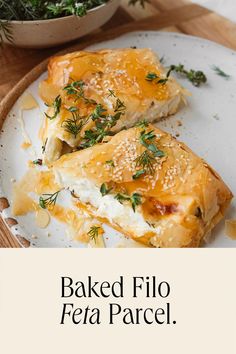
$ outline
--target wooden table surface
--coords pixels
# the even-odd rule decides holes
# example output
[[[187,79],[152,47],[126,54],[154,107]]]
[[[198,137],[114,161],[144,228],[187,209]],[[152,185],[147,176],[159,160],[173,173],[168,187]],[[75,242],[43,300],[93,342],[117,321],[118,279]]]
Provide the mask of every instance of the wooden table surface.
[[[97,31],[78,40],[82,47],[92,42],[104,40],[112,38],[124,33],[136,30],[160,30],[184,33],[209,39],[236,50],[236,25],[228,20],[204,8],[185,0],[152,0],[146,5],[144,9],[138,5],[134,6],[128,6],[128,0],[121,0],[121,5],[110,21]],[[0,102],[4,97],[24,75],[36,65],[46,58],[67,47],[72,44],[55,48],[35,50],[31,49],[23,49],[6,46],[0,49]],[[0,217],[0,247],[19,247],[17,240],[12,237],[7,227]]]

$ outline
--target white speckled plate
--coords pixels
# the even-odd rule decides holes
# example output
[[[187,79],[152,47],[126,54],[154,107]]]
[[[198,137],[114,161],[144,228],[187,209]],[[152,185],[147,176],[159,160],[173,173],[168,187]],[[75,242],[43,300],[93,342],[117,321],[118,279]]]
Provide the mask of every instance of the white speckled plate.
[[[203,70],[207,76],[209,82],[198,89],[185,79],[178,78],[181,84],[193,93],[188,99],[189,105],[181,109],[179,113],[158,124],[159,127],[173,134],[179,134],[178,138],[184,142],[211,165],[222,177],[234,193],[236,193],[236,103],[236,52],[209,41],[194,37],[172,33],[156,32],[134,32],[112,40],[94,45],[88,49],[113,48],[119,48],[132,46],[143,47],[149,47],[158,53],[160,57],[164,56],[164,65],[183,63],[188,68]],[[27,161],[32,158],[28,152],[19,148],[23,140],[17,117],[19,113],[19,102],[16,102],[9,113],[3,127],[0,137],[0,197],[6,197],[11,205],[12,191],[12,178],[19,180],[27,170]],[[78,242],[72,241],[66,236],[64,225],[53,220],[46,230],[38,229],[35,224],[34,216],[30,214],[17,218],[18,224],[10,228],[13,234],[19,234],[30,240],[32,247],[85,247]],[[37,136],[42,118],[42,113],[45,108],[38,95],[38,84],[46,76],[45,72],[41,77],[30,85],[27,91],[33,94],[39,104],[39,108],[24,112],[24,119],[27,123],[27,131],[33,142],[37,158],[41,153],[41,144]],[[228,238],[224,233],[224,220],[213,230],[213,238],[207,247],[236,247],[236,242]],[[123,240],[123,236],[110,228],[106,227],[105,241],[108,247],[114,247]],[[228,80],[216,74],[211,66],[216,65],[231,76]],[[236,204],[234,200],[227,214],[226,218],[236,218]],[[3,218],[11,217],[11,206],[2,212]],[[63,193],[59,198],[58,203],[63,204]],[[181,120],[183,126],[178,126],[177,121]],[[31,235],[37,235],[37,239],[32,239]],[[130,241],[129,246],[137,245]],[[46,236],[49,231],[51,237]]]

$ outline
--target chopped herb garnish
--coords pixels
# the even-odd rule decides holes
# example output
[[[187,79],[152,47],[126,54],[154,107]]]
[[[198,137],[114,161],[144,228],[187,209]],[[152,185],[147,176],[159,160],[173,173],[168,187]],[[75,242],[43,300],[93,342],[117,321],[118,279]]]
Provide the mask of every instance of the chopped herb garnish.
[[[138,127],[143,128],[148,127],[149,123],[144,119],[136,123],[136,127]]]
[[[153,141],[151,140],[155,139],[156,135],[154,134],[154,130],[153,130],[146,132],[146,130],[142,130],[144,131],[141,131],[140,136],[140,140],[141,144],[145,146],[146,147],[148,147],[149,144],[148,141]]]
[[[123,113],[122,112],[118,112],[114,115],[108,115],[95,120],[95,126],[93,129],[87,130],[85,132],[83,139],[80,144],[79,148],[82,149],[90,147],[98,143],[101,143],[106,136],[111,136],[115,134],[111,131],[111,128],[115,126],[120,117]]]
[[[48,107],[52,107],[54,110],[54,114],[51,116],[46,113],[45,112],[46,117],[50,119],[50,120],[55,119],[60,112],[62,101],[61,97],[59,94],[55,99],[53,103],[51,104],[53,105],[48,105]]]
[[[81,80],[77,81],[74,81],[66,86],[62,89],[66,91],[68,95],[74,95],[75,97],[75,101],[80,100],[78,99],[83,99],[84,102],[88,104],[97,104],[95,100],[86,98],[84,95],[84,88],[83,90],[85,83]]]
[[[113,188],[107,188],[106,184],[104,183],[103,183],[100,188],[100,191],[102,195],[103,196],[107,195],[112,189]]]
[[[150,151],[153,153],[154,157],[162,157],[165,155],[163,151],[159,150],[157,146],[153,142],[153,141],[156,137],[153,130],[148,132],[147,132],[144,130],[143,130],[140,135],[140,143],[144,146]]]
[[[109,93],[108,97],[116,97],[116,96],[113,90],[109,89],[108,88]]]
[[[156,160],[155,159],[148,151],[149,150],[145,150],[141,155],[137,157],[135,161],[136,163],[136,167],[140,167],[143,169],[140,171],[144,171],[144,173],[153,174],[154,174],[154,168],[153,166]],[[135,179],[136,179],[142,175],[143,174],[139,174]]]
[[[79,96],[78,98],[79,98],[84,95],[83,90],[83,86],[86,84],[81,80],[77,81],[74,81],[71,83],[65,86],[64,89],[67,93],[68,95],[72,95],[73,94]]]
[[[229,79],[231,76],[230,75],[226,73],[221,69],[217,66],[213,65],[215,66],[212,66],[212,68],[215,72],[216,74],[226,79]]]
[[[149,72],[146,76],[146,80],[148,81],[152,81],[153,83],[153,81],[157,84],[162,84],[162,85],[166,84],[169,79],[170,74],[173,69],[172,66],[168,71],[165,78],[163,78],[159,77],[156,73],[152,72]]]
[[[143,170],[139,170],[131,177],[135,180],[138,179],[138,178],[146,173],[146,170],[142,169]]]
[[[142,196],[139,194],[138,193],[134,193],[130,196],[126,194],[124,194],[118,193],[115,197],[122,205],[124,201],[129,201],[131,204],[132,208],[135,213],[136,209],[136,206],[140,205],[142,202]]]
[[[115,167],[114,162],[113,160],[107,160],[105,163],[110,166],[113,167]]]
[[[42,159],[37,159],[33,161],[33,164],[38,165],[40,165],[41,167],[42,163]]]
[[[121,101],[118,97],[116,101],[116,105],[114,111],[115,112],[125,112],[123,111],[127,108],[126,107],[123,101]]]
[[[94,120],[101,118],[104,118],[105,117],[104,112],[106,112],[106,109],[100,104],[98,104],[95,108],[92,114],[91,115],[91,119]]]
[[[192,69],[188,71],[185,69],[183,64],[178,64],[180,65],[171,65],[169,70],[174,71],[178,73],[183,74],[193,85],[197,87],[201,85],[202,84],[207,82],[207,78],[205,74],[201,71],[197,71],[193,70]]]
[[[48,139],[47,137],[46,139],[43,146],[42,147],[42,153],[45,153],[46,146]]]
[[[92,226],[89,231],[88,233],[87,233],[91,240],[93,240],[96,244],[97,237],[98,239],[99,231],[102,230],[101,227],[97,226]]]
[[[152,72],[148,72],[148,74],[146,76],[146,80],[148,81],[152,81],[157,79],[158,77],[156,73]]]
[[[39,204],[41,208],[45,209],[49,208],[53,208],[56,203],[57,198],[60,191],[60,190],[56,192],[51,194],[42,194],[39,199]]]
[[[63,126],[64,130],[71,134],[76,138],[77,136],[80,132],[85,124],[87,123],[88,119],[89,118],[80,117],[76,107],[72,107],[68,109],[71,113],[72,114],[72,118],[66,119],[62,124],[62,128]]]
[[[142,130],[140,134],[140,142],[146,149],[142,154],[135,159],[136,164],[136,168],[137,167],[141,168],[133,175],[133,179],[137,179],[143,175],[147,173],[152,175],[155,171],[153,165],[155,164],[156,160],[155,158],[159,157],[160,158],[166,155],[165,154],[164,152],[158,148],[154,141],[156,137],[153,130],[148,132],[145,131],[147,130]]]

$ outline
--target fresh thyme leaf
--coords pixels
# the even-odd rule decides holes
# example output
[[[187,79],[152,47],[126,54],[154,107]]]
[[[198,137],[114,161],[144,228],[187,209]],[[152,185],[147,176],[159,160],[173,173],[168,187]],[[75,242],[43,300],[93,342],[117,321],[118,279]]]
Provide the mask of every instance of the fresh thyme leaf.
[[[63,90],[65,90],[66,91],[68,95],[75,95],[77,100],[83,97],[84,95],[83,86],[86,84],[81,80],[78,81],[74,81],[71,83],[65,86]]]
[[[114,162],[113,160],[107,160],[105,163],[110,166],[113,167],[115,167]]]
[[[163,157],[165,155],[163,151],[158,149],[158,147],[154,144],[149,144],[148,146],[148,150],[152,152],[155,157]]]
[[[106,109],[100,104],[98,104],[95,108],[92,114],[91,115],[91,119],[94,120],[101,118],[104,118],[105,117],[104,112],[106,112]]]
[[[152,72],[148,72],[148,74],[147,74],[145,79],[148,81],[152,81],[157,79],[158,77],[156,73]]]
[[[87,233],[91,240],[93,240],[96,244],[97,237],[98,239],[99,231],[102,230],[101,227],[97,226],[92,226],[89,231],[88,233]]]
[[[141,167],[141,170],[139,170],[133,175],[133,179],[137,179],[138,178],[145,173],[151,174],[151,175],[155,173],[154,166],[153,166],[156,160],[154,159],[157,157],[161,157],[165,156],[165,153],[157,147],[157,145],[153,142],[156,137],[153,130],[146,132],[146,130],[142,130],[140,134],[140,143],[148,150],[146,150],[139,156],[135,159],[136,167]]]
[[[131,197],[131,203],[134,213],[136,209],[136,206],[141,205],[139,204],[143,204],[142,203],[141,195],[137,193],[133,193]]]
[[[136,123],[136,127],[139,127],[145,129],[143,128],[148,127],[149,123],[144,119]]]
[[[126,194],[124,194],[118,193],[115,197],[122,205],[124,201],[129,201],[131,204],[132,208],[135,213],[136,209],[136,206],[140,205],[142,202],[142,196],[139,194],[138,193],[134,193],[130,196]]]
[[[84,95],[84,90],[83,88],[85,84],[84,81],[80,80],[78,81],[74,81],[69,84],[65,86],[63,90],[65,90],[66,91],[68,95],[74,95],[75,97],[75,101],[80,100],[78,99],[83,99],[84,102],[88,104],[97,104],[95,100],[87,98]]]
[[[112,189],[113,188],[107,188],[106,184],[104,183],[103,183],[100,188],[100,191],[102,195],[103,196],[107,195]]]
[[[118,97],[116,101],[116,105],[114,111],[115,112],[124,112],[125,109],[126,111],[126,107],[123,101],[121,101]]]
[[[169,78],[170,74],[173,69],[171,68],[170,68],[167,73],[165,78],[160,78],[157,74],[153,72],[149,72],[146,76],[146,80],[149,81],[155,81],[156,84],[162,84],[162,85],[166,84]]]
[[[85,124],[87,123],[88,119],[89,118],[80,117],[78,111],[74,109],[76,107],[72,107],[68,109],[71,113],[72,114],[72,118],[66,119],[62,124],[62,128],[63,126],[64,130],[71,134],[76,138],[77,136],[80,132]]]
[[[143,170],[139,170],[131,177],[135,180],[139,178],[139,177],[146,173],[146,170],[142,169]]]
[[[156,135],[155,135],[153,130],[152,130],[148,132],[145,131],[147,130],[143,130],[142,132],[141,130],[140,136],[140,140],[141,144],[147,148],[148,148],[149,145],[151,140],[155,139]]]
[[[231,76],[223,71],[223,70],[218,67],[219,66],[213,65],[212,68],[212,70],[214,70],[216,74],[226,79],[229,79]]]
[[[111,130],[112,127],[114,127],[122,114],[122,112],[118,112],[114,115],[108,115],[99,119],[95,119],[95,128],[88,130],[86,130],[82,141],[79,147],[83,149],[86,148],[90,147],[98,143],[101,143],[106,136],[110,136],[114,134]]]
[[[177,73],[179,73],[185,75],[188,80],[195,86],[198,87],[202,84],[207,82],[207,78],[205,74],[201,71],[197,71],[193,70],[192,69],[188,71],[185,69],[183,64],[178,64],[180,65],[171,65],[169,70],[171,71],[173,70]]]
[[[40,165],[41,167],[42,163],[42,159],[37,159],[33,161],[33,164],[38,165]]]
[[[54,114],[51,116],[50,116],[46,113],[45,112],[46,117],[50,119],[51,120],[57,117],[57,116],[60,112],[62,101],[61,97],[59,94],[55,99],[52,105],[48,107],[53,107],[54,111]]]
[[[42,147],[42,152],[44,155],[46,147],[46,146],[48,139],[47,137],[46,139],[43,146]]]
[[[51,194],[42,194],[39,199],[39,204],[41,208],[45,209],[49,208],[53,208],[56,203],[57,198],[59,193],[60,193],[60,190],[56,192]]]
[[[108,97],[116,97],[116,96],[113,90],[109,89],[108,88],[109,93]]]

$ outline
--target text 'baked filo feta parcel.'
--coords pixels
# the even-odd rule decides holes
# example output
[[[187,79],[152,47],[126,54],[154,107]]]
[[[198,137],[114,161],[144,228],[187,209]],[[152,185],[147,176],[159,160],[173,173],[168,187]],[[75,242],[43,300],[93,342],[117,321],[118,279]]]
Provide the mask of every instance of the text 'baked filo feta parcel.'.
[[[96,145],[87,149],[64,155],[54,163],[53,168],[57,180],[62,188],[69,188],[77,205],[91,215],[117,229],[127,236],[132,238],[149,246],[160,247],[198,247],[204,238],[221,219],[232,197],[231,192],[222,180],[212,168],[182,143],[178,141],[168,134],[143,121],[133,128],[122,131],[110,138],[109,142]]]
[[[40,84],[40,95],[48,107],[44,121],[44,125],[41,134],[44,148],[44,162],[48,164],[60,157],[63,153],[64,148],[77,148],[86,132],[95,125],[93,117],[101,116],[104,111],[112,117],[112,131],[117,132],[124,128],[133,127],[143,116],[149,122],[153,122],[176,112],[183,97],[184,90],[161,64],[157,56],[149,49],[123,49],[103,50],[95,52],[78,52],[56,57],[50,59],[48,67],[48,78]]]

